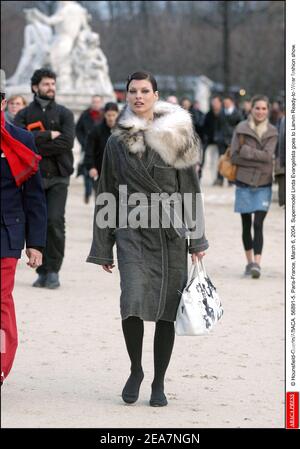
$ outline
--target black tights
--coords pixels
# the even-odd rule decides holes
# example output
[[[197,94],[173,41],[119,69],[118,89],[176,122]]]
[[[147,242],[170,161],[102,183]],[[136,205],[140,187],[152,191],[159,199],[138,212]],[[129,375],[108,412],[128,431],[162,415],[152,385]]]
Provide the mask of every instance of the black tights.
[[[171,356],[174,344],[175,334],[174,322],[160,320],[156,322],[154,341],[154,377],[152,385],[152,389],[158,389],[163,391],[164,378]],[[144,322],[139,317],[131,316],[122,321],[122,327],[127,349],[131,363],[131,374],[139,374],[142,370],[142,366],[141,362],[142,358],[142,349],[144,330]]]
[[[242,224],[242,238],[245,251],[249,250],[254,249],[254,255],[261,255],[263,246],[263,222],[267,213],[268,212],[262,211],[256,211],[254,214],[254,221],[253,225],[254,229],[254,238],[252,239],[251,231],[252,223],[252,218],[251,213],[245,213],[241,214]]]

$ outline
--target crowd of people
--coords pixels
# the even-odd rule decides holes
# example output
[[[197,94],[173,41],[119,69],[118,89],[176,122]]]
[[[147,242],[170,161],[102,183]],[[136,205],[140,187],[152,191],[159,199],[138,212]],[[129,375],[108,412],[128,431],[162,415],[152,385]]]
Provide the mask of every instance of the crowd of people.
[[[28,105],[22,96],[16,95],[6,100],[5,87],[1,79],[1,135],[6,137],[1,140],[1,170],[7,171],[5,182],[1,180],[3,213],[1,220],[1,275],[4,269],[8,280],[1,289],[3,320],[0,327],[8,334],[7,342],[12,346],[2,376],[3,380],[10,370],[17,344],[17,335],[12,294],[17,261],[25,244],[30,266],[36,269],[38,276],[32,285],[37,288],[57,289],[60,285],[59,273],[63,263],[65,247],[65,210],[71,176],[74,172],[73,146],[76,136],[81,147],[81,155],[76,174],[84,178],[84,203],[89,203],[91,196],[113,186],[112,153],[118,151],[120,176],[135,190],[145,189],[142,178],[154,186],[160,185],[166,175],[167,190],[175,186],[175,170],[182,191],[200,192],[201,180],[208,152],[212,158],[210,168],[214,186],[225,186],[224,178],[217,168],[219,159],[229,147],[232,162],[237,168],[236,181],[229,181],[228,186],[236,185],[234,211],[241,215],[243,246],[247,263],[244,274],[253,278],[260,278],[263,241],[263,224],[271,203],[273,176],[279,184],[279,205],[285,205],[284,181],[285,173],[285,129],[284,106],[277,100],[271,104],[265,95],[256,95],[250,100],[246,99],[240,108],[232,95],[213,95],[210,102],[210,110],[203,114],[200,104],[185,96],[179,100],[174,94],[160,102],[155,79],[146,72],[135,72],[127,82],[127,103],[122,110],[116,102],[104,102],[100,95],[92,96],[90,105],[79,117],[76,123],[73,112],[55,101],[56,87],[56,74],[50,69],[43,68],[35,71],[31,79],[32,101]],[[123,398],[125,402],[135,402],[143,375],[140,364],[136,357],[136,343],[132,343],[132,336],[143,334],[140,315],[145,314],[150,321],[157,321],[156,340],[156,375],[153,386],[151,403],[162,406],[167,403],[163,390],[163,379],[172,350],[174,337],[173,326],[177,302],[170,297],[165,310],[159,310],[161,319],[157,320],[152,309],[142,309],[138,302],[131,303],[128,294],[132,286],[126,283],[132,279],[126,260],[130,258],[135,279],[141,278],[139,252],[131,258],[137,257],[136,269],[126,250],[137,246],[129,238],[141,239],[140,234],[124,235],[118,230],[118,240],[123,291],[122,325],[127,346],[135,371],[124,387]],[[94,225],[94,241],[87,261],[101,265],[108,273],[113,269],[112,246],[114,242],[110,234],[101,233],[96,235]],[[186,273],[184,258],[186,247],[177,246],[178,256],[177,278],[172,281],[181,283],[177,290],[182,290]],[[202,258],[208,245],[205,236],[191,243],[189,251],[194,264],[196,257]],[[153,306],[163,290],[158,280],[151,292],[140,291],[141,297],[148,295]],[[133,155],[131,162],[142,175],[134,177],[125,155],[121,162],[124,146],[128,146]],[[152,270],[160,280],[161,266],[151,266]],[[160,123],[162,133],[157,135],[152,123]],[[21,161],[18,172],[13,162],[12,154]],[[174,139],[169,141],[164,126],[174,134]],[[187,147],[182,157],[182,148],[177,147],[177,142],[183,142]],[[12,195],[19,201],[15,204],[9,200]],[[149,260],[155,262],[155,255],[149,253]],[[178,122],[186,124],[184,130],[178,126]],[[116,134],[123,143],[118,147]],[[140,120],[132,122],[132,115]],[[27,173],[20,181],[21,173]],[[145,119],[148,126],[141,125]],[[149,110],[143,111],[149,103]],[[23,160],[23,152],[28,157]],[[36,165],[39,158],[39,171]]]

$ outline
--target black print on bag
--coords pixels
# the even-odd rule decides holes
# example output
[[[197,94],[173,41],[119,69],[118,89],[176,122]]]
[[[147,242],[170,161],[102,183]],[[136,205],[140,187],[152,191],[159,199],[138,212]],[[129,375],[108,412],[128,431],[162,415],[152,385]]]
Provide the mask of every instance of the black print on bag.
[[[211,326],[211,323],[207,324],[207,319],[208,319],[214,322],[215,320],[215,316],[213,308],[211,308],[208,304],[207,300],[207,296],[212,297],[212,293],[210,287],[208,292],[205,285],[200,283],[199,282],[196,286],[197,292],[199,293],[201,292],[203,299],[202,301],[205,307],[206,312],[206,316],[204,317],[206,321],[206,326],[207,328]]]

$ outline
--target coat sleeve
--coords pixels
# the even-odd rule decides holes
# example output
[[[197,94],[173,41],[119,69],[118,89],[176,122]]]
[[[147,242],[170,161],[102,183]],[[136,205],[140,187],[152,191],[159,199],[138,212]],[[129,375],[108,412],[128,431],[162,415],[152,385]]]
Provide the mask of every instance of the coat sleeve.
[[[96,167],[95,162],[95,157],[97,141],[97,127],[95,127],[88,133],[85,148],[84,164],[87,168],[89,170],[92,168]]]
[[[247,167],[260,167],[262,163],[270,163],[272,159],[276,146],[278,137],[276,135],[269,138],[266,142],[262,150],[253,148],[252,146],[244,144],[245,145],[240,146],[239,139],[239,134],[235,131],[232,138],[231,145],[231,159],[234,164]]]
[[[190,254],[197,252],[206,250],[209,246],[208,242],[205,235],[205,230],[204,213],[202,196],[200,188],[199,180],[196,173],[195,166],[177,170],[177,177],[179,185],[179,191],[183,200],[183,216],[187,226],[191,231],[195,230],[195,224],[198,235],[194,239],[192,234],[189,240],[189,246],[188,250]],[[184,194],[189,192],[191,201],[186,201]]]
[[[93,228],[93,236],[91,248],[89,255],[86,260],[86,262],[102,265],[113,263],[113,247],[115,243],[115,238],[114,231],[117,225],[118,197],[118,187],[117,178],[113,156],[113,148],[110,137],[105,147],[101,175],[98,181],[96,189],[96,202],[94,211]],[[99,202],[99,195],[103,193],[108,193],[115,198],[115,208],[110,208],[109,213],[112,220],[112,224],[105,227],[98,226],[99,222],[99,215],[104,207],[108,211],[107,201],[103,204]]]
[[[51,130],[39,131],[31,130],[33,131],[30,131],[34,137],[35,141],[35,143],[38,147],[43,143],[51,141]],[[27,129],[28,122],[27,117],[27,108],[24,108],[17,113],[14,119],[14,125],[20,127],[24,129]]]
[[[84,120],[85,112],[83,112],[79,118],[78,120],[75,128],[76,136],[81,146],[83,147],[85,143],[85,139],[86,137],[84,127]]]
[[[37,147],[38,145],[39,153],[43,156],[53,156],[62,154],[68,151],[72,150],[74,142],[75,133],[74,114],[69,110],[65,108],[63,115],[61,135],[56,138],[49,141],[38,141],[36,137]]]
[[[39,170],[23,184],[22,192],[23,196],[23,204],[26,220],[26,247],[29,248],[38,247],[42,248],[46,246],[47,224],[47,213],[45,193],[42,184],[42,179]],[[30,141],[27,146],[37,153],[37,151],[34,142],[33,136],[29,134]]]
[[[268,139],[267,140],[262,150],[256,149],[248,145],[242,145],[240,152],[240,156],[245,159],[248,160],[264,163],[270,163],[272,160],[273,155],[275,150],[278,138],[277,136],[273,136]]]

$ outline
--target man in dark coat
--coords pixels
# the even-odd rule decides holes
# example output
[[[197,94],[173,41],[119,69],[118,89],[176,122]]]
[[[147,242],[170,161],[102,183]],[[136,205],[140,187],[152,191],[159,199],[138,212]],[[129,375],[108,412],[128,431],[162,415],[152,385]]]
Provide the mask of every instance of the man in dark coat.
[[[73,155],[72,151],[75,134],[74,116],[70,110],[55,102],[56,80],[56,74],[48,69],[37,69],[31,79],[31,87],[35,100],[17,114],[14,123],[33,132],[36,145],[42,157],[40,166],[47,202],[48,221],[47,238],[47,243],[44,255],[43,265],[37,268],[38,278],[32,286],[37,287],[57,288],[60,284],[58,275],[63,261],[65,244],[65,209],[70,176],[73,172]]]
[[[196,169],[199,179],[201,178],[203,162],[203,150],[202,146],[203,138],[203,128],[205,116],[203,112],[198,109],[194,108],[192,101],[187,97],[183,97],[180,103],[182,108],[188,111],[191,115],[194,127],[195,130],[199,137],[199,156],[200,154],[199,160],[200,162],[196,165]]]
[[[102,167],[102,163],[104,151],[108,138],[110,137],[112,128],[115,126],[119,111],[116,103],[112,102],[108,102],[105,106],[104,111],[104,118],[102,122],[93,128],[90,132],[87,137],[85,151],[85,156],[84,163],[89,172],[89,176],[92,178],[96,178],[100,177]]]
[[[18,340],[14,303],[12,294],[17,263],[26,240],[26,254],[29,260],[27,264],[34,269],[42,264],[42,250],[46,244],[47,217],[46,202],[40,173],[38,169],[38,162],[41,158],[37,155],[37,151],[31,133],[6,122],[4,114],[5,104],[5,74],[1,69],[1,156],[0,160],[1,168],[1,386],[11,369],[17,348]]]
[[[90,107],[84,111],[81,114],[76,125],[76,136],[81,146],[81,158],[80,162],[78,166],[78,171],[77,176],[82,174],[84,178],[85,189],[84,200],[87,204],[92,193],[93,183],[93,179],[89,176],[88,169],[85,163],[85,152],[87,141],[87,137],[94,127],[102,122],[103,118],[102,103],[102,98],[98,95],[94,95],[92,98]]]
[[[218,95],[212,96],[210,111],[206,114],[203,129],[205,151],[208,145],[216,145],[218,149],[218,153],[219,157],[225,153],[226,149],[230,144],[235,126],[242,120],[242,115],[235,107],[234,102],[231,96],[225,96],[224,101],[224,108],[222,102],[222,98]],[[214,182],[214,185],[222,186],[224,181],[223,177],[217,170],[217,176]]]

